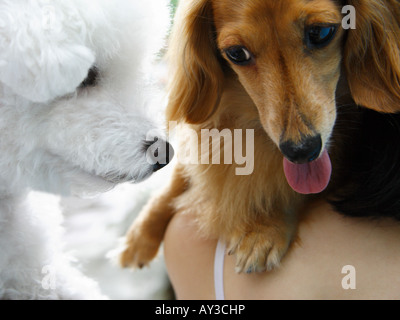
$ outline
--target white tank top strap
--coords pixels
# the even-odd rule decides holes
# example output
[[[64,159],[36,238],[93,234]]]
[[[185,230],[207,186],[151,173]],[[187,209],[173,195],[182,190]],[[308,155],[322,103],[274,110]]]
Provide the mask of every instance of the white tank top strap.
[[[226,244],[221,241],[219,241],[217,246],[216,249],[214,267],[214,281],[216,300],[219,301],[224,301],[225,299],[224,286],[224,266],[226,250]]]

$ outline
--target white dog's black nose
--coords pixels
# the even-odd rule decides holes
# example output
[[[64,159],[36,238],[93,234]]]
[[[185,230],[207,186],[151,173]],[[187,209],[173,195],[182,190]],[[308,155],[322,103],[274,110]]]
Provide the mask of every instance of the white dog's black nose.
[[[281,151],[286,158],[293,163],[302,164],[308,163],[313,161],[317,159],[321,153],[322,147],[322,139],[320,135],[305,138],[299,143],[295,143],[291,140],[280,143],[280,147]]]
[[[155,138],[153,142],[147,142],[146,145],[147,147],[146,154],[148,162],[152,165],[153,172],[156,172],[167,166],[172,160],[174,156],[174,150],[171,144],[163,139]]]

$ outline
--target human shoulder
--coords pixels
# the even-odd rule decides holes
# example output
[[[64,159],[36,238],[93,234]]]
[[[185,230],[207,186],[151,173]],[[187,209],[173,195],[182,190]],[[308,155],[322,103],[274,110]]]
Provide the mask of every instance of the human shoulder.
[[[165,236],[164,243],[164,251],[168,272],[173,286],[178,299],[184,299],[207,300],[215,298],[213,277],[214,253],[216,245],[216,241],[206,239],[200,234],[193,216],[189,214],[177,214],[170,223]]]

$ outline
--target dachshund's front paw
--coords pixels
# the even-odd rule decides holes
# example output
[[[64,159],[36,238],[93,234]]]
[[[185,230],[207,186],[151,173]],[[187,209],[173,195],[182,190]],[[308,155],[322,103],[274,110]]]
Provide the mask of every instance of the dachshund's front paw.
[[[148,266],[151,261],[155,258],[158,252],[160,245],[162,241],[162,237],[152,234],[151,230],[148,230],[138,222],[134,223],[126,237],[125,245],[122,252],[119,257],[120,265],[124,268],[142,269],[143,267]]]
[[[256,231],[252,231],[244,235],[235,237],[230,241],[229,254],[232,255],[236,255],[236,273],[248,273],[270,271],[278,267],[282,259],[287,252],[291,242],[291,236],[281,230],[274,227],[258,227]]]

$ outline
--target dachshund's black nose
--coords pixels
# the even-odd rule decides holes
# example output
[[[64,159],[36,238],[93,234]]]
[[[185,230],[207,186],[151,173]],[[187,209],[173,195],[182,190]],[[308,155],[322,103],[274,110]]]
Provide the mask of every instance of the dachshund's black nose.
[[[148,143],[147,146],[147,151],[148,161],[153,164],[153,172],[157,172],[167,166],[172,160],[174,156],[174,150],[172,146],[169,142],[156,138],[152,144]]]
[[[311,162],[317,159],[321,153],[322,147],[322,139],[320,135],[312,137],[308,137],[304,139],[299,143],[295,143],[290,140],[282,142],[280,146],[281,151],[286,158],[290,161],[297,164],[303,164]]]

